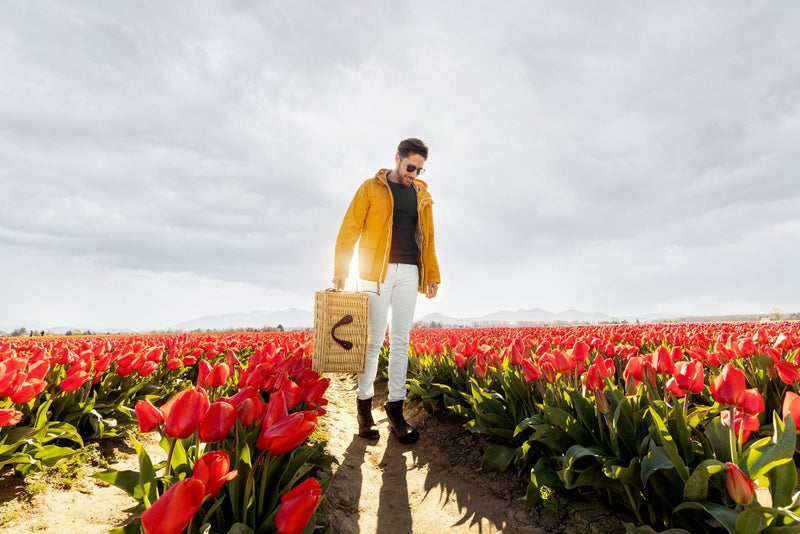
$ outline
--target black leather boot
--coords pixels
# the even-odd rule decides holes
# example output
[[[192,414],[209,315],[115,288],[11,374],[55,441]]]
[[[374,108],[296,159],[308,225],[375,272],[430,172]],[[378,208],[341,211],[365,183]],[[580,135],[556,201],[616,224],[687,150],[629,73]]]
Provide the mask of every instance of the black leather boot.
[[[359,431],[358,435],[363,438],[370,439],[375,439],[379,438],[379,432],[372,415],[372,396],[368,399],[357,399],[358,410],[358,414],[357,418],[359,427]]]
[[[406,422],[403,412],[404,401],[399,401],[387,402],[384,406],[388,419],[390,427],[401,443],[406,444],[410,444],[416,442],[419,437],[419,432],[412,426]]]

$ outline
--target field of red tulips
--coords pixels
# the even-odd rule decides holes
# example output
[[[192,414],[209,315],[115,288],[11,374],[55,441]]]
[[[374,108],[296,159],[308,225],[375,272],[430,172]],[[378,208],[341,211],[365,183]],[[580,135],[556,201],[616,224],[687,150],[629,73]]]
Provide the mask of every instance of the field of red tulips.
[[[633,513],[639,523],[626,525],[629,532],[800,532],[800,494],[797,490],[797,430],[800,426],[800,370],[800,323],[737,323],[727,324],[631,325],[462,330],[416,330],[409,386],[430,412],[439,410],[465,418],[469,430],[497,437],[483,458],[484,471],[513,469],[530,480],[526,499],[533,505],[554,490],[591,490]]]
[[[312,445],[307,441],[328,403],[324,397],[329,381],[312,370],[308,352],[312,344],[309,333],[207,335],[10,338],[0,340],[0,465],[23,475],[49,467],[84,447],[84,440],[117,437],[138,426],[142,433],[159,432],[167,461],[154,464],[143,447],[130,435],[139,459],[139,471],[101,471],[93,476],[127,491],[139,504],[129,511],[136,516],[129,524],[111,532],[161,534],[185,532],[298,533],[326,525],[316,509],[331,479],[319,481],[310,475],[315,467],[329,467],[333,459],[324,452],[324,441]]]
[[[638,521],[625,527],[631,532],[800,532],[800,496],[797,492],[797,429],[800,425],[800,326],[796,323],[735,323],[731,324],[632,325],[478,329],[414,329],[408,388],[427,410],[463,418],[469,431],[492,436],[482,464],[483,471],[513,470],[530,481],[526,498],[533,507],[554,492],[591,492],[632,513]],[[132,428],[160,434],[167,461],[155,463],[132,436],[139,460],[139,471],[102,471],[93,476],[126,490],[138,503],[130,523],[116,533],[243,532],[311,533],[327,526],[318,505],[331,480],[314,478],[315,468],[332,464],[322,442],[308,441],[325,409],[328,381],[310,369],[311,332],[0,338],[0,465],[24,475],[51,466],[84,446],[84,441],[125,435]]]

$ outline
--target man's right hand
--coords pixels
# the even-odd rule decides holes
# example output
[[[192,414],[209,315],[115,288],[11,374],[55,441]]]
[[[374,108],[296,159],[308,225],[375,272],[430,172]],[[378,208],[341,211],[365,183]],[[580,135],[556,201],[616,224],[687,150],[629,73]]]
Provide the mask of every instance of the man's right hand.
[[[347,277],[343,275],[338,275],[340,276],[334,276],[332,280],[333,286],[338,290],[343,290],[345,286],[345,284]]]

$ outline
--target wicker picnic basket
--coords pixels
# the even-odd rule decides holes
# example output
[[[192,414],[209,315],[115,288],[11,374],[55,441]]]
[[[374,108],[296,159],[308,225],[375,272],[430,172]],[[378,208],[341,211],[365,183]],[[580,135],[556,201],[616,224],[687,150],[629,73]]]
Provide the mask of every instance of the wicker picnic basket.
[[[362,373],[365,367],[367,346],[369,331],[368,316],[369,298],[367,294],[354,291],[325,290],[315,292],[314,346],[313,351],[312,368],[319,373]]]

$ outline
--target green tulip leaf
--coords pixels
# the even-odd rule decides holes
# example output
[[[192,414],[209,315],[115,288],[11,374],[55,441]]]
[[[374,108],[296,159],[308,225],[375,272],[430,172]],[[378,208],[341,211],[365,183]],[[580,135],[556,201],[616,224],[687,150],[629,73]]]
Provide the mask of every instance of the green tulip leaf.
[[[585,397],[578,392],[571,390],[564,390],[564,395],[572,405],[577,415],[578,419],[591,434],[596,434],[598,425],[597,412],[596,407]]]
[[[44,443],[55,440],[68,440],[78,444],[79,446],[83,447],[83,440],[75,427],[67,423],[61,422],[49,422],[39,431],[39,442]]]
[[[763,531],[776,518],[775,510],[771,508],[761,507],[755,507],[746,509],[740,513],[736,522],[736,531],[743,533],[758,533]]]
[[[578,460],[585,457],[590,457],[600,459],[608,456],[608,452],[603,447],[595,445],[587,447],[580,445],[574,445],[567,450],[564,457],[564,463],[569,466],[574,464]]]
[[[800,533],[800,516],[785,509],[778,509],[772,508],[771,511],[776,513],[776,517],[771,526],[767,528],[765,532],[769,534],[781,534]]]
[[[683,499],[693,501],[701,501],[707,499],[708,491],[708,482],[711,476],[716,473],[723,472],[726,468],[724,463],[714,459],[709,459],[700,463],[686,482],[683,492]]]
[[[537,490],[545,486],[556,489],[563,489],[563,483],[552,466],[553,459],[545,457],[541,457],[537,462],[531,472],[531,481],[537,488]]]
[[[663,449],[671,461],[677,473],[684,482],[689,478],[689,471],[679,452],[672,436],[669,432],[664,421],[656,409],[651,406],[649,410],[650,415],[654,424],[650,429],[650,434]]]
[[[636,450],[629,445],[641,441],[636,439],[636,431],[633,420],[634,418],[633,411],[630,402],[623,400],[618,405],[614,412],[612,420],[613,438],[625,446],[629,454],[634,454]]]
[[[624,460],[616,458],[607,461],[603,466],[603,474],[609,478],[619,480],[623,483],[629,485],[637,485],[640,479],[640,465],[639,458],[632,458],[627,467],[618,463]]]
[[[785,430],[780,418],[775,412],[773,416],[773,436],[769,438],[762,438],[752,443],[742,457],[740,464],[746,466],[751,480],[759,479],[776,466],[792,461],[795,448],[795,432],[793,419],[789,418]]]
[[[641,465],[641,480],[643,485],[646,486],[650,477],[658,470],[665,470],[674,469],[674,465],[669,457],[663,447],[656,446],[652,446],[650,450],[642,460]]]
[[[106,470],[90,475],[94,478],[115,486],[121,489],[137,500],[142,500],[142,489],[139,483],[139,472],[130,470],[121,471],[111,470]]]
[[[156,479],[155,470],[149,455],[142,444],[131,435],[129,437],[137,453],[140,468],[139,475],[139,484],[141,488],[143,502],[147,508],[152,505],[158,497],[158,489]]]
[[[791,505],[794,491],[797,486],[798,482],[797,468],[794,462],[787,462],[772,468],[767,474],[767,478],[769,482],[769,489],[772,499],[772,505],[775,507],[787,507]]]
[[[36,463],[32,456],[26,453],[14,453],[8,456],[0,456],[0,466],[9,465],[15,465],[17,469],[26,464],[35,465]]]
[[[143,531],[142,527],[141,518],[136,518],[129,523],[121,527],[115,528],[109,531],[109,534],[139,534]]]
[[[46,426],[48,421],[48,412],[51,405],[54,399],[52,398],[47,401],[41,404],[37,410],[35,421],[33,426],[37,428],[41,428]]]
[[[631,523],[622,523],[628,533],[633,534],[691,534],[690,532],[683,529],[677,528],[671,528],[667,530],[663,531],[658,531],[654,530],[651,526],[647,525],[638,526]]]
[[[569,490],[581,487],[591,487],[608,490],[620,495],[625,495],[625,489],[622,483],[617,480],[607,478],[602,472],[602,468],[600,464],[594,464],[585,469],[571,468],[567,468],[562,471],[564,482],[564,487]]]
[[[591,435],[585,429],[576,418],[567,412],[558,408],[549,406],[545,406],[543,410],[551,424],[563,430],[573,438],[577,443],[585,443],[594,441]]]
[[[690,436],[690,429],[683,414],[682,407],[679,403],[673,410],[675,431],[677,442],[676,444],[680,454],[684,462],[691,462],[693,455],[693,451]]]
[[[12,427],[8,431],[3,440],[4,446],[0,448],[0,454],[13,450],[38,434],[42,429],[27,426],[29,427]]]
[[[53,445],[49,445],[41,448],[32,454],[35,459],[41,462],[43,466],[51,467],[60,460],[76,453],[75,449],[68,447],[61,447]]]
[[[705,435],[713,451],[714,456],[720,461],[725,462],[732,461],[730,446],[730,428],[721,423],[721,417],[717,416],[708,424],[705,431]]]
[[[507,470],[515,458],[516,449],[511,447],[500,444],[490,444],[487,448],[481,460],[481,472],[486,473],[495,471],[504,472]]]
[[[739,515],[736,511],[718,504],[707,502],[702,502],[686,501],[677,506],[674,510],[676,512],[687,509],[702,510],[706,511],[718,521],[729,534],[737,534],[736,523]]]
[[[246,525],[242,523],[236,523],[228,530],[227,534],[253,534],[254,531]]]

